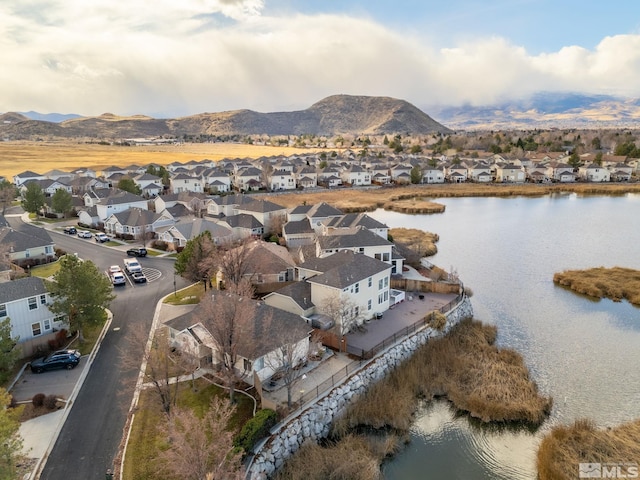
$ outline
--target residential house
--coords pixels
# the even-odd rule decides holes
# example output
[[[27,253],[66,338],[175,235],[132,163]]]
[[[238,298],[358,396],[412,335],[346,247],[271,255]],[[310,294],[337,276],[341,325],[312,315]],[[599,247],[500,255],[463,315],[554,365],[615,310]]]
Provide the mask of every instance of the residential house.
[[[153,198],[159,195],[163,192],[164,188],[162,182],[162,178],[152,174],[148,173],[144,173],[133,177],[134,183],[141,189],[142,195],[146,198]]]
[[[296,186],[295,176],[291,170],[283,169],[274,170],[270,176],[269,180],[270,184],[270,188],[272,191],[287,190],[294,190]]]
[[[296,187],[301,188],[313,188],[317,187],[318,183],[318,175],[316,169],[310,166],[304,165],[306,166],[297,167],[294,172],[294,176],[296,183]]]
[[[342,211],[324,202],[320,202],[310,207],[306,213],[306,216],[312,228],[317,232],[321,232],[323,228],[323,223],[327,220],[334,217],[340,217],[344,215]]]
[[[612,165],[608,167],[611,175],[611,181],[620,182],[626,182],[630,181],[632,176],[633,170],[633,166],[621,162]]]
[[[26,277],[12,281],[0,283],[0,320],[10,319],[11,327],[11,338],[18,338],[18,344],[22,349],[23,356],[29,356],[36,353],[38,346],[44,351],[48,350],[47,340],[53,337],[53,333],[63,328],[68,328],[65,316],[60,316],[51,312],[48,307],[51,303],[51,298],[48,292],[43,279],[38,277]]]
[[[105,233],[119,237],[145,240],[154,237],[156,230],[160,227],[169,226],[175,224],[175,219],[165,210],[160,213],[153,212],[149,210],[134,207],[120,212],[114,213],[105,219],[104,224]]]
[[[323,224],[322,234],[326,234],[328,230],[339,228],[352,228],[363,227],[375,233],[385,240],[388,240],[388,235],[389,227],[383,223],[369,216],[367,213],[362,212],[360,213],[351,213],[343,215],[339,217],[332,217],[324,221]]]
[[[19,230],[8,226],[4,226],[0,228],[0,244],[8,247],[10,261],[20,266],[28,266],[48,263],[56,259],[55,248],[55,244],[46,230],[42,228],[33,226],[28,224],[23,224]]]
[[[428,167],[422,170],[422,177],[421,182],[425,184],[435,184],[444,183],[445,179],[444,171],[440,168]]]
[[[467,167],[461,164],[453,164],[453,163],[445,167],[444,173],[446,178],[448,182],[453,183],[463,183],[467,181],[468,175],[468,171]]]
[[[309,317],[315,313],[315,306],[311,301],[311,283],[304,281],[298,281],[289,284],[277,290],[266,295],[261,299],[268,305],[304,317]]]
[[[185,247],[187,242],[193,239],[205,231],[209,231],[214,244],[219,245],[230,244],[233,238],[233,233],[232,229],[216,221],[211,220],[206,218],[194,218],[190,220],[186,220],[167,227],[159,227],[156,231],[158,240],[164,241],[168,244],[169,250],[175,251]]]
[[[229,174],[218,168],[206,169],[202,176],[205,186],[208,192],[213,194],[218,193],[228,193],[231,189],[231,178]]]
[[[495,169],[496,175],[496,182],[513,183],[523,183],[525,180],[525,174],[524,170],[520,167],[513,164],[497,164]]]
[[[491,167],[487,164],[483,162],[475,162],[467,168],[467,174],[469,179],[474,182],[481,183],[487,183],[493,181],[493,176],[491,171]]]
[[[47,179],[42,179],[40,180],[29,180],[23,183],[19,188],[21,195],[24,195],[29,185],[33,183],[37,184],[43,192],[46,197],[50,197],[54,195],[56,191],[60,189],[66,191],[70,194],[72,193],[72,189],[71,185],[68,185],[57,180]]]
[[[262,180],[262,171],[256,167],[248,166],[248,167],[237,170],[234,176],[234,181],[233,183],[236,190],[240,192],[245,191],[256,191],[263,187]]]
[[[19,187],[25,183],[30,180],[42,180],[47,179],[45,175],[40,174],[30,171],[25,171],[18,174],[14,175],[13,182],[16,187]]]
[[[316,235],[307,218],[300,220],[295,220],[289,221],[283,225],[283,237],[288,248],[294,248],[303,245],[310,245],[315,243]]]
[[[352,186],[366,186],[371,185],[371,174],[362,167],[361,166],[352,164],[347,167],[343,169],[340,176],[343,182]]]
[[[565,163],[561,162],[551,162],[548,166],[546,172],[547,176],[554,181],[563,183],[570,182],[575,182],[576,177],[573,171],[573,167]]]
[[[581,180],[588,182],[611,182],[611,173],[608,169],[594,163],[590,164],[579,167],[578,175]]]
[[[272,284],[293,281],[295,276],[295,263],[293,258],[286,247],[281,246],[271,242],[265,242],[261,240],[256,240],[250,244],[237,247],[247,249],[244,263],[246,267],[242,277],[249,279],[258,288],[263,284]]]
[[[256,219],[253,215],[245,214],[239,214],[237,215],[232,215],[221,218],[218,222],[232,230],[233,234],[233,240],[240,240],[252,237],[260,237],[265,234],[263,224]]]
[[[278,309],[259,301],[238,297],[238,301],[249,302],[253,305],[252,314],[242,318],[238,328],[243,334],[236,346],[237,360],[235,367],[238,371],[245,372],[247,382],[252,383],[254,374],[262,381],[268,380],[282,366],[282,362],[286,360],[278,353],[284,342],[293,345],[293,363],[297,365],[305,360],[308,354],[311,329],[304,319],[287,311]],[[202,367],[208,364],[218,365],[221,361],[218,347],[215,338],[201,321],[200,304],[192,310],[169,321],[164,324],[175,347],[197,359]],[[226,292],[216,292],[213,297],[224,295],[232,295]]]
[[[103,222],[110,216],[116,213],[120,213],[132,208],[147,210],[148,205],[147,200],[140,196],[132,193],[120,190],[113,191],[110,191],[108,196],[99,199],[95,205],[97,215],[100,221]],[[86,205],[87,194],[84,195]]]
[[[210,202],[207,206],[207,215],[214,216],[230,216],[236,214],[238,206],[255,201],[255,197],[249,195],[239,194],[231,194],[212,198]]]
[[[207,211],[207,207],[209,201],[206,195],[202,193],[196,193],[183,191],[179,193],[172,193],[165,195],[159,196],[154,199],[154,208],[156,212],[161,212],[166,209],[175,217],[171,210],[178,205],[184,206],[185,210],[196,216],[200,216]]]
[[[390,287],[391,265],[367,256],[349,250],[345,250],[326,257],[309,259],[296,268],[297,279],[311,283],[311,301],[315,306],[315,312],[330,316],[335,322],[340,333],[345,334],[364,321],[388,310],[390,298]]]
[[[265,233],[273,233],[280,234],[282,230],[282,225],[286,222],[287,208],[267,200],[253,200],[255,201],[239,204],[234,210],[234,214],[246,214],[254,216],[263,226]]]
[[[201,178],[184,173],[180,173],[170,178],[171,184],[171,189],[173,193],[187,192],[200,193],[204,193],[204,184]]]

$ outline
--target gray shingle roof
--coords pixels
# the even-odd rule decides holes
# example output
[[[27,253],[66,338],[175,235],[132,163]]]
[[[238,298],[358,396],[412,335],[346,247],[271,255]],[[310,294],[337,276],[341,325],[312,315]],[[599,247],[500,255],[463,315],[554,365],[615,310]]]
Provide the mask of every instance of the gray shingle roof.
[[[238,207],[238,210],[247,211],[257,212],[262,213],[278,211],[283,211],[287,208],[267,200],[255,200],[254,202],[246,203]]]
[[[307,212],[307,216],[311,218],[320,217],[327,217],[343,215],[343,212],[336,208],[324,202],[316,204]]]
[[[224,219],[227,223],[227,224],[233,228],[239,228],[254,229],[263,227],[263,224],[251,215],[247,214],[240,214],[236,215],[228,216]]]
[[[376,220],[364,213],[350,213],[340,217],[335,217],[328,219],[323,222],[327,227],[341,228],[362,226],[368,229],[381,229],[388,228],[388,226]]]
[[[306,219],[298,221],[293,221],[287,222],[284,226],[284,234],[289,235],[299,234],[314,233],[314,231],[311,227],[309,221]]]
[[[0,230],[0,244],[13,244],[13,252],[21,252],[28,249],[41,247],[49,245],[54,245],[54,243],[47,231],[41,228],[26,224],[21,226],[19,230],[12,229],[11,227],[5,227]]]
[[[305,281],[300,281],[289,284],[273,293],[291,298],[301,309],[306,310],[315,306],[311,301],[311,285]]]
[[[345,288],[371,276],[392,269],[391,265],[367,256],[349,251],[343,251],[334,254],[327,257],[311,259],[299,266],[302,268],[318,272],[319,274],[307,279],[308,282],[329,286],[336,288]]]
[[[355,228],[347,228],[333,229],[326,234],[318,237],[318,243],[323,250],[329,249],[344,248],[366,247],[375,246],[390,246],[392,243],[364,227],[360,226]]]
[[[0,283],[0,304],[7,303],[41,294],[45,294],[47,291],[43,279],[36,277],[27,277],[21,279]]]

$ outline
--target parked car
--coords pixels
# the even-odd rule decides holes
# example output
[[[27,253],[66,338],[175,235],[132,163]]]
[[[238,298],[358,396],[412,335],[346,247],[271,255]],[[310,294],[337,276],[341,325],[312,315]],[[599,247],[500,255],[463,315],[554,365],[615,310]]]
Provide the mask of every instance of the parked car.
[[[114,286],[122,285],[126,285],[126,278],[123,272],[118,272],[111,274],[111,279]]]
[[[98,232],[100,233],[96,233],[94,237],[96,242],[104,243],[105,242],[109,241],[109,237],[104,233],[102,232]]]
[[[125,269],[128,274],[132,274],[135,272],[142,272],[142,268],[139,262],[135,259],[132,259],[126,258],[122,261],[124,262]]]
[[[130,275],[135,283],[146,283],[147,279],[144,273],[142,272],[135,272]]]
[[[109,267],[108,272],[110,276],[116,273],[122,273],[122,269],[120,266],[116,265],[113,265]]]
[[[77,236],[81,238],[92,238],[92,233],[86,230],[81,230],[77,232]]]
[[[65,368],[69,370],[74,368],[78,365],[81,355],[79,351],[70,349],[65,350],[60,350],[52,353],[46,357],[39,358],[31,362],[30,365],[32,372],[39,373],[49,370]]]
[[[73,226],[66,226],[68,227],[64,227],[63,232],[66,234],[74,235],[77,234],[77,229]]]
[[[130,256],[141,257],[145,257],[147,256],[147,252],[146,248],[142,247],[138,247],[140,248],[131,248],[127,250],[127,255]]]

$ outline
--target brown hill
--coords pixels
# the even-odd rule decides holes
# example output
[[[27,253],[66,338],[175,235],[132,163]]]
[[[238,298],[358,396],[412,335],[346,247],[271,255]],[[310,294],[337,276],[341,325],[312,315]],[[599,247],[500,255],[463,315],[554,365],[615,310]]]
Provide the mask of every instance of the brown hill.
[[[309,134],[330,136],[340,134],[391,134],[396,133],[409,134],[448,133],[448,129],[408,102],[387,97],[378,97],[336,95],[323,99],[304,111],[262,113],[249,110],[242,110],[217,113],[206,113],[173,119],[156,119],[140,115],[129,117],[121,117],[108,113],[95,117],[82,117],[55,123],[32,120],[18,114],[4,114],[17,116],[0,123],[0,137],[11,139],[27,139],[35,137],[52,137],[109,139],[193,135],[250,135],[255,134],[278,135],[296,135]]]

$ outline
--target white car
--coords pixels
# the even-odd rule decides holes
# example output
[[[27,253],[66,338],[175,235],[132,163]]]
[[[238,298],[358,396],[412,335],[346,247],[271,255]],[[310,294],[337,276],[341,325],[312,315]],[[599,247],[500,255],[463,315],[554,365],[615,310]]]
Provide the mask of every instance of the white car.
[[[77,236],[81,238],[92,238],[92,233],[86,230],[80,230],[79,232],[78,230]]]
[[[121,272],[117,272],[113,274],[112,273],[111,278],[112,282],[114,286],[122,285],[126,285],[126,280],[125,275]]]
[[[111,276],[116,273],[122,273],[122,270],[120,266],[116,265],[113,265],[109,267],[108,272],[110,276]]]

